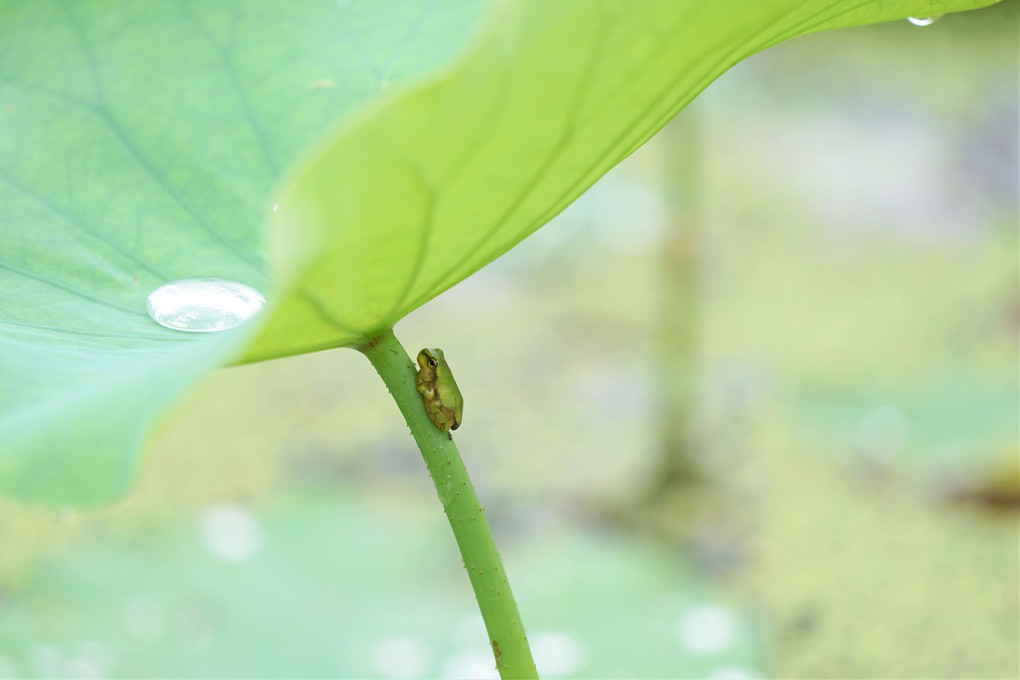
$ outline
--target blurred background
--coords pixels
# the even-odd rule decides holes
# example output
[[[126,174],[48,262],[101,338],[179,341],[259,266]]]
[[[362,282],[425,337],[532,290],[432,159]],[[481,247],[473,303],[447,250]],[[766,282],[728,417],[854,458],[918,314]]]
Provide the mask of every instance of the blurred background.
[[[506,256],[417,311],[395,329],[410,353],[425,345],[443,347],[467,400],[457,439],[498,538],[542,677],[790,678],[795,677],[1017,677],[1020,478],[1018,455],[1018,2],[1011,1],[920,27],[905,22],[803,37],[747,60],[715,83],[662,133],[604,178],[568,210]],[[486,637],[451,534],[422,461],[393,402],[363,356],[343,349],[215,372],[169,417],[142,460],[136,488],[121,504],[99,511],[39,509],[0,500],[0,677],[496,677]]]

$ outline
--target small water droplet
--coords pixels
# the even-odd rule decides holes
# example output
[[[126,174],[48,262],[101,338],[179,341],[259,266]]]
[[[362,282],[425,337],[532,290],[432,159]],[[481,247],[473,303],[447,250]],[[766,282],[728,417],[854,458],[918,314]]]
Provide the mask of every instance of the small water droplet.
[[[426,641],[416,637],[398,637],[383,640],[375,644],[371,651],[371,657],[373,668],[382,676],[388,678],[412,678],[425,676],[433,664],[433,656],[431,647]]]
[[[921,27],[929,26],[939,20],[942,15],[934,15],[922,17],[908,17],[908,21],[913,25]]]
[[[493,660],[491,652],[487,654],[482,652],[461,652],[446,658],[441,664],[439,676],[453,680],[498,680],[499,676],[492,662]]]
[[[217,504],[206,509],[201,516],[199,528],[204,545],[213,556],[223,561],[240,564],[249,561],[258,555],[263,546],[264,539],[261,525],[255,517],[244,509],[233,504]]]
[[[264,305],[265,299],[258,291],[251,287],[236,281],[209,277],[177,280],[166,284],[153,291],[148,298],[147,307],[150,317],[162,326],[176,330],[191,332],[209,332],[226,330],[237,326],[254,316]]]
[[[529,644],[533,652],[536,665],[540,671],[542,677],[559,677],[577,674],[584,669],[587,665],[590,654],[590,646],[585,639],[573,633],[564,631],[539,632],[529,636]]]
[[[729,610],[721,606],[712,604],[701,604],[689,608],[682,613],[677,622],[676,631],[677,641],[693,656],[705,656],[717,654],[733,644],[739,632],[740,624],[736,616]]]
[[[278,208],[278,204],[274,204],[272,208],[273,213],[277,212]]]

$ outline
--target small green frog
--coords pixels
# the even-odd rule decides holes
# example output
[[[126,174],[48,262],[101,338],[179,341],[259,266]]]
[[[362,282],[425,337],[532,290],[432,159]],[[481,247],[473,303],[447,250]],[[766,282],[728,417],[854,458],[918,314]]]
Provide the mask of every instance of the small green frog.
[[[421,393],[427,413],[436,426],[447,433],[458,428],[462,421],[463,397],[455,381],[441,349],[435,348],[423,348],[417,356],[418,369],[416,381],[417,390]]]

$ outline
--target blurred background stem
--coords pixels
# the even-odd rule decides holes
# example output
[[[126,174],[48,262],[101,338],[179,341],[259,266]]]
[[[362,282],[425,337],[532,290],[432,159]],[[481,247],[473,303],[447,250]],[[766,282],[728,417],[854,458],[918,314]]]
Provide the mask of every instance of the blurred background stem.
[[[689,109],[678,116],[660,134],[665,154],[662,194],[666,203],[666,227],[663,232],[660,259],[661,276],[659,313],[656,334],[657,391],[661,407],[660,441],[658,467],[650,493],[653,501],[677,491],[688,490],[703,478],[703,469],[699,463],[694,413],[694,397],[696,390],[697,271],[700,225],[697,198],[698,187],[697,120],[695,111]]]
[[[459,548],[486,627],[499,673],[503,680],[538,677],[521,619],[498,551],[482,507],[454,442],[429,419],[421,397],[415,386],[416,370],[410,358],[391,330],[386,330],[361,349],[383,380],[406,421],[422,454],[452,529]]]

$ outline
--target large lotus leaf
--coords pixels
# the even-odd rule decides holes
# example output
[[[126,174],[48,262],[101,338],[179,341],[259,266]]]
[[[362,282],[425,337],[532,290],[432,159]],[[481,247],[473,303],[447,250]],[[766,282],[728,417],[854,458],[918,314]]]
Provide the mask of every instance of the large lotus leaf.
[[[241,2],[72,2],[0,2],[0,433],[0,486],[13,495],[59,502],[87,502],[111,497],[127,487],[138,451],[157,414],[210,367],[230,361],[244,345],[246,331],[199,336],[165,330],[146,315],[147,293],[167,281],[193,276],[219,276],[242,281],[264,290],[268,284],[261,243],[262,223],[281,173],[340,120],[402,83],[435,71],[463,49],[486,7],[480,2]]]
[[[535,230],[654,133],[715,77],[744,57],[782,40],[810,31],[977,7],[988,0],[831,0],[603,2],[574,0],[511,2],[490,10],[479,1],[183,2],[0,0],[0,488],[11,495],[59,503],[94,503],[124,492],[146,434],[161,411],[211,366],[357,343],[493,260]],[[147,294],[166,281],[193,276],[224,276],[269,291],[270,304],[257,323],[217,334],[184,334],[155,325],[144,311]],[[262,223],[269,217],[270,268],[264,265]],[[279,194],[275,183],[305,153]],[[472,39],[485,12],[489,27]]]
[[[879,20],[936,14],[975,3],[831,2],[720,0],[697,2],[666,0],[659,2],[516,2],[508,5],[484,41],[448,78],[412,93],[339,134],[302,166],[285,188],[270,223],[279,306],[248,353],[249,360],[362,342],[509,250],[556,215],[605,172],[640,146],[713,80],[739,60],[794,35]]]

